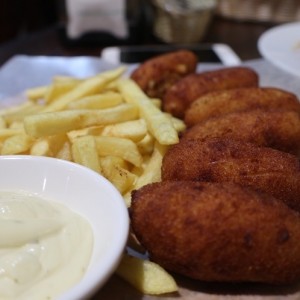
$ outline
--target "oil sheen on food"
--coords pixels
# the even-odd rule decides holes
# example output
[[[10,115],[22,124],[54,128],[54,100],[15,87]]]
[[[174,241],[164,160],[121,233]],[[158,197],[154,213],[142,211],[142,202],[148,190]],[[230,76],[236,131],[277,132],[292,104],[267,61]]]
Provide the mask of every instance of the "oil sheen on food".
[[[90,224],[82,217],[61,204],[42,199],[35,195],[24,192],[0,191],[0,300],[8,300],[12,299],[21,300],[29,299],[33,300],[54,299],[80,280],[85,272],[91,256],[93,241],[93,234]]]

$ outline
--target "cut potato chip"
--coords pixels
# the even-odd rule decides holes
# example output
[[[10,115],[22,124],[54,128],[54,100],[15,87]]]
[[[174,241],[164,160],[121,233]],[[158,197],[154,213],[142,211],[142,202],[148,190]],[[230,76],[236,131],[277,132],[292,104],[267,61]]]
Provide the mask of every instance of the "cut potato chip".
[[[124,254],[122,258],[121,262],[116,271],[119,276],[136,288],[136,289],[145,294],[153,295],[169,293],[173,293],[178,291],[178,287],[173,277],[161,267],[157,264],[146,260]]]

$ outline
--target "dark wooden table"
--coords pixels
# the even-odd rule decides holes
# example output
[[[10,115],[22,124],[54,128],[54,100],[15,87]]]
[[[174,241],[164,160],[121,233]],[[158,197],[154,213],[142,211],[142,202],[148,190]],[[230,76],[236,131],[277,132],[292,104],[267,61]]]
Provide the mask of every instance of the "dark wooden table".
[[[11,57],[16,54],[39,55],[75,56],[78,55],[99,56],[101,50],[105,45],[100,41],[88,44],[72,43],[65,42],[60,25],[53,25],[45,29],[18,38],[5,43],[0,44],[0,66]],[[260,57],[257,47],[257,41],[259,37],[263,32],[276,24],[267,23],[245,22],[225,19],[220,17],[215,17],[210,26],[205,37],[201,42],[206,43],[225,43],[231,46],[236,52],[242,60],[254,59]],[[145,35],[140,44],[156,44],[160,42],[153,37],[150,33],[145,30]]]

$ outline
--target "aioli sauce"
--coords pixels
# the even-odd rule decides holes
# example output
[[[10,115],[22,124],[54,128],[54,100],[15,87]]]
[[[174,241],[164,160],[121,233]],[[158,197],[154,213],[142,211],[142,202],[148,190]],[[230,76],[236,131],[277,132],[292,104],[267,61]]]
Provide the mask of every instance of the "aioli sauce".
[[[46,200],[34,195],[25,192],[5,191],[0,191],[0,300],[34,300],[53,299],[78,282],[84,274],[88,265],[91,255],[93,243],[93,234],[90,224],[83,218],[61,204]]]

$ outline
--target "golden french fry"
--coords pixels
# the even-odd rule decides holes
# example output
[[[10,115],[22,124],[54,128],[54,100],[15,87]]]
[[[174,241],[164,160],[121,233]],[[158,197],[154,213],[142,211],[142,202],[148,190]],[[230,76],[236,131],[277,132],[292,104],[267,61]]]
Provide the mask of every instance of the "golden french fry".
[[[165,145],[161,145],[157,142],[156,142],[151,156],[148,162],[144,168],[143,172],[138,178],[135,184],[134,188],[137,189],[147,184],[161,181],[161,166],[163,157],[166,152],[168,148],[169,147]]]
[[[44,112],[50,112],[59,111],[65,108],[71,102],[84,97],[91,95],[104,89],[105,86],[110,82],[114,80],[122,75],[125,69],[122,67],[116,69],[107,71],[82,81],[74,88],[51,103],[44,108]]]
[[[66,107],[69,109],[102,109],[106,108],[113,107],[122,103],[123,101],[122,97],[119,93],[113,92],[106,92],[108,93],[99,94],[88,96],[72,102]]]
[[[67,140],[67,135],[65,134],[57,134],[59,135],[54,135],[47,137],[43,137],[36,140],[31,147],[30,152],[31,155],[44,156],[48,156],[55,157],[62,147]]]
[[[145,137],[147,133],[147,128],[146,123],[143,119],[140,119],[136,120],[130,121],[109,125],[108,125],[104,127],[101,133],[102,136],[112,136],[125,138],[130,139],[135,142],[137,142],[141,140]]]
[[[157,108],[161,109],[162,107],[162,103],[161,99],[155,98],[150,98],[152,102]]]
[[[57,75],[55,76],[54,76],[52,80],[53,84],[60,83],[72,82],[79,83],[81,81],[83,81],[83,79],[76,78],[71,76],[61,75]]]
[[[103,174],[119,191],[121,194],[125,193],[130,189],[131,189],[136,179],[136,176],[130,172],[130,171],[125,168],[126,162],[122,159],[118,157],[108,156],[106,156],[101,158],[100,163],[102,168]]]
[[[136,289],[145,294],[154,295],[176,292],[178,291],[178,287],[173,277],[161,267],[157,264],[143,259],[124,254],[118,267],[116,273],[122,278],[136,288]]]
[[[71,151],[71,143],[67,140],[62,146],[60,150],[57,152],[56,157],[56,158],[63,159],[69,161],[73,161],[73,159]]]
[[[97,151],[95,140],[93,136],[85,136],[77,138],[73,141],[71,149],[72,151],[72,156],[75,162],[85,166],[99,173],[101,173],[102,172],[100,163]]]
[[[174,127],[178,133],[182,132],[186,129],[186,125],[183,120],[180,119],[172,116],[171,114],[167,113],[164,114],[169,117]]]
[[[2,108],[0,110],[0,116],[4,116],[8,114],[15,113],[23,110],[27,108],[33,106],[31,105],[35,105],[35,103],[31,101],[26,101],[20,104],[8,107]]]
[[[34,142],[30,149],[30,155],[41,156],[52,156],[51,154],[49,142],[47,138],[42,138]]]
[[[1,155],[10,155],[23,153],[27,152],[30,148],[33,142],[33,139],[29,136],[24,133],[14,135],[6,139],[3,143],[1,151]]]
[[[3,129],[7,128],[7,124],[3,116],[0,116],[0,130]]]
[[[105,127],[101,125],[99,126],[95,126],[87,127],[80,129],[76,130],[72,130],[68,132],[67,131],[67,135],[70,141],[72,141],[77,138],[82,136],[89,135],[101,135],[102,130],[103,132],[103,127]]]
[[[44,97],[45,103],[48,104],[54,101],[58,98],[63,96],[64,95],[68,92],[69,92],[73,89],[78,85],[80,81],[76,80],[63,80],[65,81],[60,81],[56,82],[49,86],[49,87]]]
[[[24,125],[22,120],[17,120],[19,121],[14,121],[9,124],[8,128],[11,129],[18,129],[23,131],[21,132],[25,132],[24,129]]]
[[[155,139],[154,138],[151,134],[147,133],[143,139],[137,142],[137,146],[139,150],[139,152],[143,155],[151,154],[154,148]]]
[[[40,86],[38,87],[30,88],[26,90],[26,97],[31,100],[34,101],[44,98],[46,94],[48,91],[49,86]]]
[[[11,137],[17,135],[19,135],[24,133],[24,130],[19,128],[2,128],[4,129],[0,129],[0,140],[7,139],[5,138]]]
[[[142,117],[144,118],[147,123],[148,127],[150,131],[160,144],[165,145],[169,145],[178,143],[179,139],[178,134],[171,121],[160,109],[156,107],[153,103],[133,80],[129,79],[124,79],[119,81],[119,87],[120,91],[124,97],[125,101],[132,103],[138,106]]]
[[[28,106],[27,106],[20,110],[14,112],[8,113],[2,117],[5,119],[5,120],[7,124],[11,124],[13,122],[19,121],[23,121],[24,117],[28,116],[29,115],[35,114],[41,111],[43,107],[37,104],[32,104]]]
[[[106,125],[136,119],[138,116],[138,110],[134,105],[128,104],[123,104],[115,107],[101,110],[67,110],[56,112],[42,113],[28,116],[24,118],[24,127],[26,132],[33,137],[38,137],[68,132],[69,131],[95,125]]]
[[[114,137],[95,136],[96,145],[97,145],[98,154],[101,156],[115,156],[120,157],[138,167],[142,165],[142,157],[135,143],[129,139]]]

